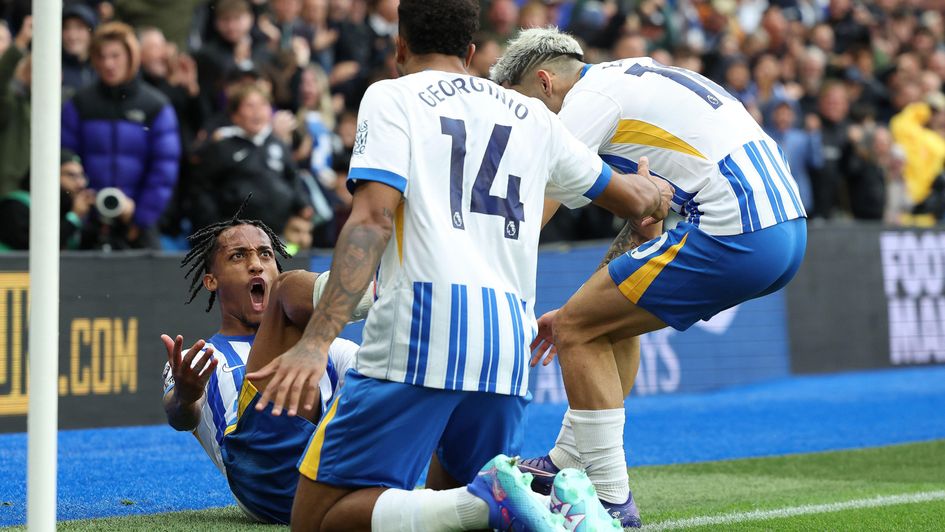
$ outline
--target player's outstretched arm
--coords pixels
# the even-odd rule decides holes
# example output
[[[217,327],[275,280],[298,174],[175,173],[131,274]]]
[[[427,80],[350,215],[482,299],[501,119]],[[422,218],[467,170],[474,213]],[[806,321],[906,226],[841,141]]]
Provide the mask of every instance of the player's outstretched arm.
[[[206,385],[218,362],[213,355],[212,345],[200,353],[206,344],[205,340],[199,340],[182,356],[183,337],[179,335],[173,340],[165,333],[161,339],[167,351],[169,369],[173,387],[164,395],[163,404],[169,425],[179,431],[191,431],[197,428],[201,415],[201,403],[204,398]]]
[[[640,225],[645,227],[665,218],[668,212],[674,191],[673,187],[665,180],[651,176],[648,170],[648,161],[647,157],[641,157],[638,166],[638,174],[621,174],[614,171],[611,179],[602,193],[593,202],[623,218],[640,221]]]
[[[330,275],[321,298],[312,315],[299,342],[292,348],[259,371],[246,376],[251,380],[271,378],[257,405],[258,410],[264,410],[269,402],[273,402],[272,415],[280,415],[285,408],[290,416],[296,415],[301,404],[307,411],[313,407],[317,394],[317,385],[326,368],[328,347],[349,321],[371,280],[392,234],[394,213],[402,198],[400,191],[385,184],[369,181],[357,188],[354,195],[352,212],[341,233],[335,249]]]

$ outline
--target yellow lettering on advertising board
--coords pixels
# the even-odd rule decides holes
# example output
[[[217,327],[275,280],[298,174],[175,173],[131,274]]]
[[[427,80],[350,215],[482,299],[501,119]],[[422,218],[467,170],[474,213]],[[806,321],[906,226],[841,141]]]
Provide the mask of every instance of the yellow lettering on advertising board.
[[[27,409],[26,376],[23,370],[25,354],[23,350],[23,343],[27,310],[24,306],[24,301],[28,306],[28,293],[29,279],[27,273],[0,273],[0,336],[0,415],[24,415]]]
[[[109,395],[138,392],[138,319],[134,317],[79,317],[72,320],[62,334],[68,334],[67,351],[61,359],[64,363],[60,368],[59,396]],[[26,339],[29,301],[29,278],[27,273],[13,273],[1,272],[0,277],[0,416],[18,416],[27,414],[28,387]]]
[[[114,326],[114,366],[115,376],[113,392],[119,393],[123,390],[132,393],[137,392],[137,356],[138,334],[138,323],[137,318],[129,318],[126,330],[122,325],[122,319],[116,318],[113,320]]]

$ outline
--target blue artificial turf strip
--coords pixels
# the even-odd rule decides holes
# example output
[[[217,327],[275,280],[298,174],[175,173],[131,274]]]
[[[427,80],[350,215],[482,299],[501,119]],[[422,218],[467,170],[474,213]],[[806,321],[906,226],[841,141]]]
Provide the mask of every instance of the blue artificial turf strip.
[[[929,367],[788,378],[702,394],[667,396],[632,397],[628,402],[627,444],[631,465],[654,465],[866,447],[945,438],[945,367]],[[61,431],[59,437],[59,520],[199,509],[234,504],[225,482],[192,436],[159,426],[149,427]],[[0,435],[0,511],[0,527],[25,522],[26,435]],[[530,405],[526,427],[524,456],[543,454],[553,444],[565,406],[561,405]]]

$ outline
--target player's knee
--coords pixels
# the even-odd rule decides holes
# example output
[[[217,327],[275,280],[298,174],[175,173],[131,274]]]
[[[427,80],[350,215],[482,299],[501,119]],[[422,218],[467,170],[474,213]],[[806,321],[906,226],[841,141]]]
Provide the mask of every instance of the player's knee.
[[[278,288],[296,283],[306,272],[299,270],[291,270],[279,273],[275,280],[274,287]]]
[[[279,274],[274,281],[271,294],[279,294],[295,290],[299,288],[307,282],[309,276],[314,275],[309,272],[302,270],[291,270]]]

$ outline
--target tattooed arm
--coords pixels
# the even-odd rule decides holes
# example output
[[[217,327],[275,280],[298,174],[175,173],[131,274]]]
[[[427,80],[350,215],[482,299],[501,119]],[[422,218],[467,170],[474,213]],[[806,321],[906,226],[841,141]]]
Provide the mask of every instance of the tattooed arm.
[[[662,220],[668,213],[671,200],[673,196],[673,187],[661,179],[651,177],[649,173],[649,163],[647,157],[641,157],[638,167],[639,177],[653,185],[658,200],[658,207],[644,218],[637,219],[629,218],[620,232],[611,245],[597,269],[605,267],[614,259],[647,241],[660,235],[662,231]]]
[[[612,260],[621,255],[634,248],[638,245],[634,240],[633,235],[633,224],[628,220],[624,225],[620,232],[611,244],[597,268],[598,270],[607,266]]]
[[[381,183],[367,182],[355,191],[351,214],[339,236],[335,249],[329,278],[321,297],[301,340],[312,348],[329,345],[349,321],[359,301],[370,284],[383,253],[392,235],[394,213],[402,198],[399,191]]]
[[[285,407],[290,416],[313,409],[317,396],[318,383],[325,371],[329,346],[348,322],[356,306],[369,285],[392,234],[394,213],[402,199],[401,192],[387,185],[375,182],[366,182],[355,191],[351,214],[340,235],[335,250],[330,275],[323,293],[298,343],[259,371],[246,375],[251,381],[271,378],[256,406],[257,410],[264,410],[272,400],[272,415],[280,415]]]

